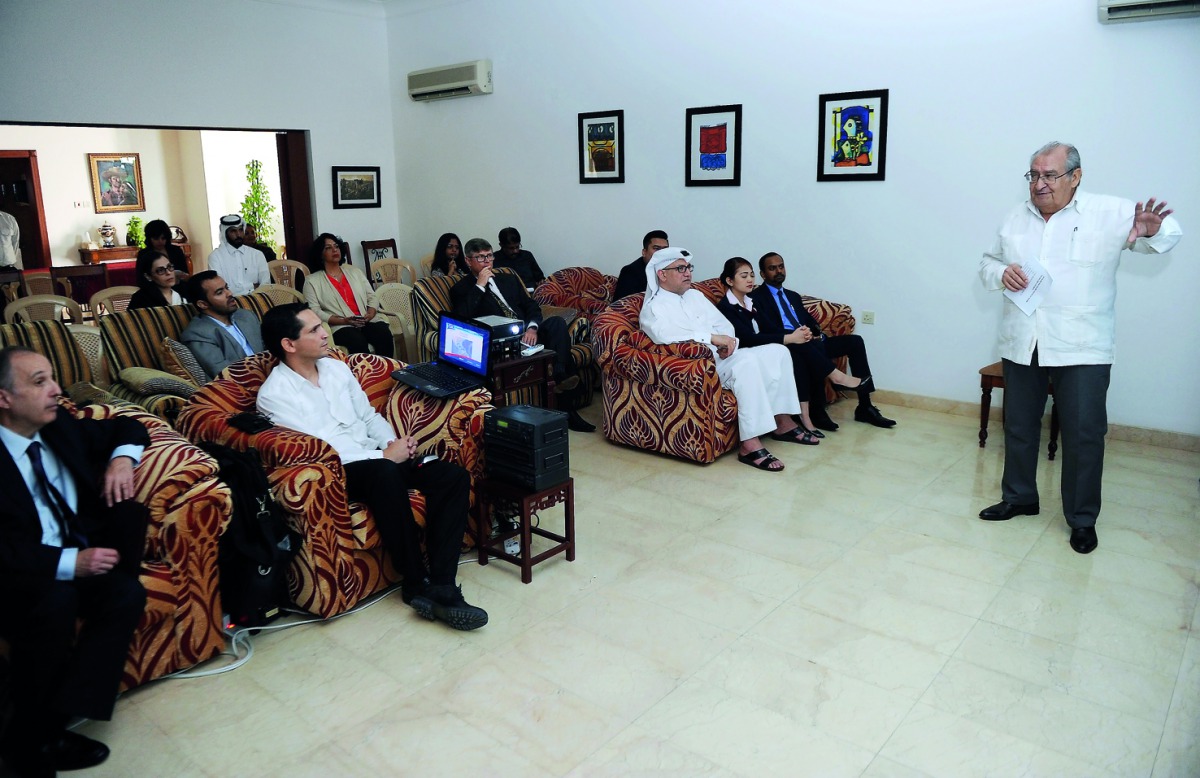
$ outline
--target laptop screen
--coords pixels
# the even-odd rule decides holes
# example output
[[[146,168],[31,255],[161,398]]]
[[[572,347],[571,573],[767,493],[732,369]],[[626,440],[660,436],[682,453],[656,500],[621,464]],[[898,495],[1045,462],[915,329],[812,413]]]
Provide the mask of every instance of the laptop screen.
[[[439,322],[439,359],[484,378],[488,375],[488,357],[490,346],[490,330],[473,324],[457,320],[442,313]]]

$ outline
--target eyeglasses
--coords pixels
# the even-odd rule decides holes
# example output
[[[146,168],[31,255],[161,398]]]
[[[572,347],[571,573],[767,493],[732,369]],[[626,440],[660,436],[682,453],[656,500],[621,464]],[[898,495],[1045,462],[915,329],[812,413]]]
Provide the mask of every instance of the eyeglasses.
[[[1040,181],[1044,181],[1050,184],[1054,184],[1059,179],[1065,176],[1069,176],[1074,171],[1070,170],[1061,174],[1053,173],[1048,173],[1040,174],[1035,171],[1029,171],[1023,176],[1026,181],[1032,184],[1036,184]]]
[[[153,269],[153,273],[157,275],[170,275],[174,273],[174,268],[170,266],[166,266]]]
[[[483,253],[477,253],[469,256],[468,258],[472,261],[483,263],[484,262],[489,262],[494,260],[494,252],[485,252]]]
[[[686,264],[688,265],[676,266],[672,266],[663,269],[669,271],[675,271],[680,273],[689,272],[689,273],[694,271],[695,267],[693,264]]]

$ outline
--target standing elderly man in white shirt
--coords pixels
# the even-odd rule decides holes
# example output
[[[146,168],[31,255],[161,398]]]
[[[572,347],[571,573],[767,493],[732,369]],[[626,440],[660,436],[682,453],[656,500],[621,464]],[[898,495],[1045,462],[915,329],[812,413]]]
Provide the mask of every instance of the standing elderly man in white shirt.
[[[0,269],[21,269],[20,230],[16,218],[6,212],[0,211]]]
[[[265,256],[262,252],[251,246],[245,245],[245,224],[241,216],[237,214],[222,216],[219,223],[220,242],[218,246],[208,257],[208,269],[216,271],[228,284],[234,296],[248,294],[261,284],[270,284],[272,280]]]
[[[802,434],[793,418],[801,410],[787,349],[779,344],[769,344],[749,349],[739,349],[733,326],[701,292],[691,288],[692,271],[691,254],[685,249],[669,247],[656,251],[646,265],[647,290],[640,316],[640,327],[654,342],[662,344],[694,340],[709,346],[715,357],[717,373],[723,386],[733,392],[737,400],[740,446],[738,461],[759,469],[776,472],[785,466],[761,444],[760,436],[769,433],[774,440],[802,443]]]
[[[367,504],[393,563],[403,576],[402,599],[426,619],[442,621],[456,630],[474,630],[488,622],[486,611],[466,603],[455,580],[469,504],[470,477],[460,465],[439,460],[415,462],[416,442],[413,436],[400,435],[376,412],[346,363],[327,357],[329,336],[320,318],[302,302],[273,307],[265,314],[261,328],[266,348],[281,361],[262,384],[256,407],[275,423],[324,440],[335,450],[344,465],[347,499]],[[421,530],[416,524],[409,501],[408,488],[418,489],[426,498],[425,544],[430,561],[427,569],[421,547]]]
[[[1078,151],[1071,145],[1053,142],[1034,152],[1026,179],[1029,183],[1030,200],[1016,207],[1004,221],[992,246],[980,262],[979,273],[986,289],[1017,292],[1026,288],[1030,280],[1021,266],[1031,259],[1041,263],[1052,282],[1039,307],[1028,316],[1006,296],[999,340],[1005,380],[1005,459],[1001,502],[982,510],[980,519],[999,522],[1021,515],[1037,515],[1040,509],[1036,478],[1041,422],[1051,381],[1054,387],[1063,438],[1061,492],[1064,516],[1071,529],[1070,545],[1077,553],[1088,554],[1098,546],[1095,524],[1101,507],[1101,482],[1107,421],[1106,400],[1114,349],[1116,274],[1123,249],[1144,253],[1165,253],[1175,246],[1183,232],[1164,202],[1139,202],[1078,191],[1082,173]]]

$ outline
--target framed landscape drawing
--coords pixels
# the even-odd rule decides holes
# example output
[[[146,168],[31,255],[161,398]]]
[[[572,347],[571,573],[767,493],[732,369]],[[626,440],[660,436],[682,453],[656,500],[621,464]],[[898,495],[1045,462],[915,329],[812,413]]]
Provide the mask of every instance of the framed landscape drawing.
[[[687,186],[740,186],[742,104],[687,109],[685,146],[686,164],[685,182]]]
[[[588,113],[579,113],[578,120],[579,183],[583,184],[604,183],[624,183],[625,177],[623,128],[624,118],[623,110]]]
[[[145,205],[140,164],[140,155],[136,153],[120,154],[91,154],[87,156],[96,213],[130,211],[146,211]]]
[[[887,134],[888,90],[880,90],[823,94],[819,96],[819,140],[817,170],[817,181],[883,181],[885,177]]]
[[[332,174],[333,209],[362,208],[381,208],[380,189],[380,168],[363,166],[347,167],[333,166]]]

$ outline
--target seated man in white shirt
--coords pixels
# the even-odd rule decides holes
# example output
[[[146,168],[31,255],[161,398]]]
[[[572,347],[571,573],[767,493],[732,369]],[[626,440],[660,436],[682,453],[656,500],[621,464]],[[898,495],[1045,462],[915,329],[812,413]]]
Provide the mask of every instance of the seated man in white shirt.
[[[181,333],[180,339],[192,352],[209,377],[214,377],[230,364],[264,350],[258,318],[251,312],[241,308],[226,281],[212,269],[193,274],[188,280],[188,295],[200,312]]]
[[[803,434],[792,417],[801,411],[789,354],[781,344],[767,344],[748,349],[739,349],[733,326],[702,293],[691,288],[692,263],[690,251],[668,246],[657,251],[646,265],[647,290],[640,316],[641,329],[657,344],[694,340],[707,345],[714,354],[718,376],[723,386],[733,392],[737,400],[739,436],[741,443],[738,460],[761,470],[780,471],[784,465],[761,444],[759,436],[769,433],[773,440],[803,443]]]
[[[402,599],[426,619],[442,621],[454,629],[471,630],[484,626],[489,618],[484,610],[467,604],[455,579],[469,506],[470,478],[461,466],[440,460],[414,461],[416,441],[412,436],[397,435],[388,422],[376,412],[346,363],[327,357],[328,335],[319,317],[304,303],[292,303],[269,309],[261,325],[266,348],[280,360],[259,390],[257,409],[275,423],[320,438],[331,445],[343,462],[348,498],[369,506],[390,557],[403,576]],[[427,570],[420,545],[420,533],[409,503],[408,488],[415,488],[426,496],[425,541],[430,563]]]
[[[234,295],[248,294],[262,284],[270,284],[272,280],[265,255],[257,249],[245,244],[244,223],[241,216],[236,213],[221,217],[219,224],[220,244],[208,257],[208,269],[215,271],[227,281]]]

